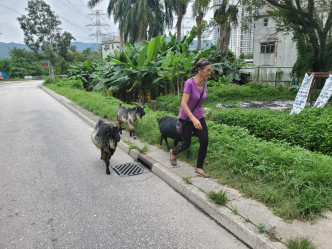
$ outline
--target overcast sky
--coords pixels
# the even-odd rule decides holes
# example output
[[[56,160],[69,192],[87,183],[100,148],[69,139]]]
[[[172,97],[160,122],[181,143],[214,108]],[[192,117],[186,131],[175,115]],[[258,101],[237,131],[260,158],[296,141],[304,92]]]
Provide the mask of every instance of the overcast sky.
[[[75,41],[91,43],[96,42],[96,37],[90,35],[96,33],[96,27],[87,25],[96,23],[96,16],[91,14],[95,13],[96,10],[101,10],[105,15],[106,13],[107,7],[109,1],[105,0],[93,9],[90,9],[87,5],[88,0],[45,0],[46,4],[50,5],[51,9],[60,19],[62,23],[61,27],[63,32],[64,31],[70,32],[77,40]],[[24,43],[24,35],[19,25],[17,18],[23,15],[27,15],[26,9],[28,0],[0,0],[0,42],[10,43],[8,42]],[[107,27],[101,27],[101,32],[103,33],[118,34],[117,26],[113,22],[113,18],[108,18],[107,15],[100,16],[100,23],[111,25]],[[187,11],[187,19],[185,19],[183,26],[188,29],[195,24],[191,17],[191,11]],[[211,13],[209,13],[206,19],[211,18]]]

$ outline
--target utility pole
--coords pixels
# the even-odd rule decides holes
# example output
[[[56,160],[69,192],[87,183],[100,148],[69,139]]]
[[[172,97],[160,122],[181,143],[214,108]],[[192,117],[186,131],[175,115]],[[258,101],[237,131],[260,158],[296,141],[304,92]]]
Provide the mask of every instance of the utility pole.
[[[99,10],[95,10],[95,12],[91,14],[88,15],[91,20],[94,20],[95,18],[95,22],[91,24],[89,24],[87,25],[91,31],[93,27],[96,27],[96,29],[95,33],[89,35],[91,36],[95,36],[96,38],[96,43],[98,46],[99,41],[99,37],[101,37],[105,35],[101,30],[101,27],[108,27],[106,28],[107,30],[110,25],[109,24],[101,23],[100,21],[100,17],[103,17],[107,15],[101,12],[103,11]]]

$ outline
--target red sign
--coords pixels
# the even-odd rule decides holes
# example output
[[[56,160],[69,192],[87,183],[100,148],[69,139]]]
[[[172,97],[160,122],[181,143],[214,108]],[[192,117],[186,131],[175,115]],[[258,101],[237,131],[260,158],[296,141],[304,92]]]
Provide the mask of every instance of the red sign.
[[[48,60],[43,60],[42,65],[43,66],[47,67],[49,64],[48,65]]]

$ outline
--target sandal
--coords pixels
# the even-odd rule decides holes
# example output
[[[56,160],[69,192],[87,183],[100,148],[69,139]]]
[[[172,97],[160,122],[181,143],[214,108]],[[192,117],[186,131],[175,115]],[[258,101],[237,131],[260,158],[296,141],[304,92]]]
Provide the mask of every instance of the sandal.
[[[197,168],[195,171],[196,174],[202,176],[204,178],[209,178],[210,177],[209,174],[205,173],[204,171],[200,172],[199,172]]]
[[[172,154],[173,156],[172,151],[172,150],[169,151],[170,157],[170,161],[173,166],[177,166],[177,159],[172,159]]]

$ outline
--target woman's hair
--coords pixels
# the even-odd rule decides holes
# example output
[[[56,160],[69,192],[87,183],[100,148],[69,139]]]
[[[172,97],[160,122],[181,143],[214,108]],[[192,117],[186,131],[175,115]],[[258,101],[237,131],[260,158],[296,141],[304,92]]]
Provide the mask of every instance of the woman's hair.
[[[201,58],[201,59],[197,61],[195,65],[192,67],[191,72],[192,73],[197,73],[199,68],[200,70],[201,68],[201,70],[205,68],[207,65],[211,65],[211,63],[205,58]]]

